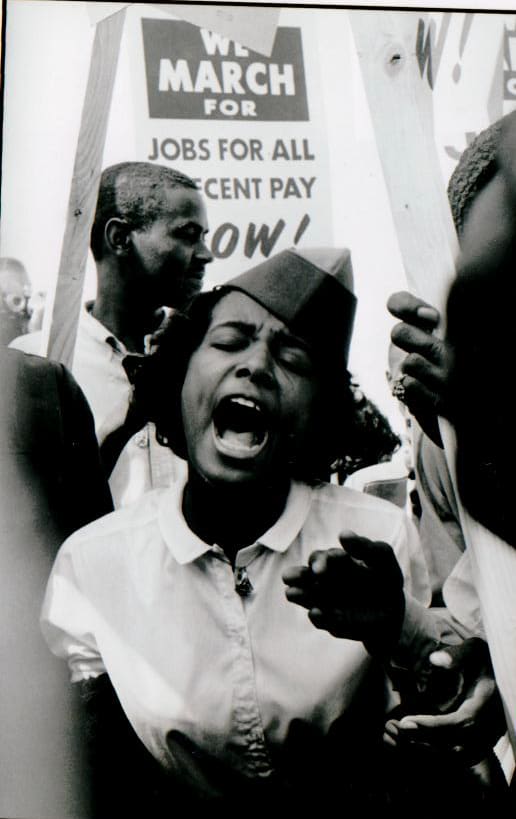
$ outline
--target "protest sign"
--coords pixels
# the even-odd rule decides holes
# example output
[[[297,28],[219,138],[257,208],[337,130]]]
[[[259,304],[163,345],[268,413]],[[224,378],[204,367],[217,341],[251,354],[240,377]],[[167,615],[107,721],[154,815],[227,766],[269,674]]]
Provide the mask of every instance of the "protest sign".
[[[247,48],[220,34],[179,19],[149,17],[147,9],[131,17],[129,36],[132,57],[131,72],[135,103],[135,138],[138,158],[176,167],[196,180],[207,202],[210,229],[209,244],[214,260],[207,273],[208,285],[217,284],[275,252],[298,243],[314,245],[332,244],[332,235],[327,150],[318,75],[316,44],[307,25],[280,25],[277,29],[270,57]]]
[[[10,126],[4,133],[2,252],[22,259],[36,288],[52,293],[59,261],[79,117],[74,113],[83,94],[91,52],[93,10],[97,21],[125,7],[127,13],[109,119],[102,166],[139,158],[174,166],[199,180],[206,200],[215,262],[207,267],[206,287],[218,283],[267,255],[290,245],[336,244],[351,247],[359,305],[350,361],[366,392],[379,404],[395,426],[400,420],[390,398],[384,376],[390,320],[384,308],[388,295],[406,284],[370,120],[363,97],[349,25],[351,11],[334,8],[254,8],[255,28],[265,31],[271,54],[250,50],[249,8],[171,5],[161,8],[136,4],[42,4],[13,3],[10,13],[5,113]],[[510,99],[511,34],[515,29],[515,15],[435,11],[424,24],[418,12],[398,12],[415,18],[420,69],[427,82],[432,79],[436,143],[445,185],[460,154],[474,135],[514,104]],[[142,18],[158,26],[188,27],[190,39],[164,52],[147,40],[148,76]],[[154,70],[154,93],[160,104],[182,101],[183,112],[156,110],[149,115],[149,71]],[[96,270],[89,253],[83,299],[95,296]],[[199,12],[211,27],[201,28],[183,17]],[[228,37],[229,27],[247,40],[243,46]],[[276,119],[272,116],[302,116],[306,105],[307,119]],[[284,29],[295,33],[287,44],[281,39]],[[24,241],[27,221],[31,221],[31,242]],[[278,43],[270,33],[273,22],[278,24]],[[18,205],[19,190],[27,191],[22,209]],[[62,64],[72,65],[73,71],[63,73]],[[369,11],[373,25],[379,13]],[[160,69],[165,90],[159,91]],[[44,174],[45,184],[33,185]]]

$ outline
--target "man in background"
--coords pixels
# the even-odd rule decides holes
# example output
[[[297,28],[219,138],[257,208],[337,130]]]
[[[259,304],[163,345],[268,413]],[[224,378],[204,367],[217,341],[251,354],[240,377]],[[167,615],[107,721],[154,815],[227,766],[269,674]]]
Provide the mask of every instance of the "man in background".
[[[85,394],[93,413],[96,430],[115,506],[127,505],[147,490],[170,483],[176,476],[178,461],[171,452],[156,443],[153,427],[135,417],[129,407],[132,390],[123,359],[145,354],[166,313],[163,308],[184,310],[202,286],[205,265],[213,259],[205,243],[208,226],[204,202],[193,180],[181,173],[166,167],[146,162],[126,162],[109,167],[102,172],[91,238],[91,248],[97,268],[97,294],[94,301],[85,305],[80,317],[72,371]],[[27,352],[40,352],[41,333],[34,333],[16,339],[12,345]]]
[[[2,257],[0,261],[0,346],[6,346],[17,336],[27,332],[30,315],[28,305],[31,292],[31,283],[24,266],[18,259],[10,257]]]

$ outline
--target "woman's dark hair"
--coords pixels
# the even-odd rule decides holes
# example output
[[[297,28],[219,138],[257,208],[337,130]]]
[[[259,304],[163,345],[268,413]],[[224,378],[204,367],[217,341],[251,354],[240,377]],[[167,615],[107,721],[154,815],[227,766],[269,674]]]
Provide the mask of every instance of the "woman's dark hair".
[[[134,399],[141,413],[156,425],[158,440],[183,458],[187,457],[181,412],[181,392],[191,356],[201,343],[209,326],[214,306],[230,291],[222,286],[216,290],[199,295],[194,301],[187,314],[176,313],[171,317],[168,327],[161,337],[158,351],[142,361],[131,377],[134,385]],[[350,376],[345,366],[340,351],[323,350],[314,354],[315,371],[321,384],[312,426],[312,433],[307,444],[291,458],[291,477],[311,483],[328,479],[337,462],[344,457],[352,433],[355,404],[350,384]]]
[[[401,447],[401,439],[392,429],[387,418],[379,409],[363,392],[357,383],[353,379],[351,385],[354,401],[354,410],[352,426],[352,432],[344,459],[337,469],[340,482],[344,482],[347,477],[357,470],[391,459],[392,455]]]

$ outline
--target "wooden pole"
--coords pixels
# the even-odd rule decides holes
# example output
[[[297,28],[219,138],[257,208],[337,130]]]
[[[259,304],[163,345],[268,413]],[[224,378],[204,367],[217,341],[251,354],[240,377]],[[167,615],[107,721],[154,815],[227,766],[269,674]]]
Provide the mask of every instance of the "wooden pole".
[[[90,232],[95,210],[109,115],[126,9],[124,8],[99,22],[96,27],[86,91],[82,114],[67,213],[67,219],[62,248],[46,356],[60,361],[68,367],[72,365],[84,280]]]
[[[377,144],[409,287],[418,295],[444,312],[449,285],[454,275],[458,245],[443,182],[434,139],[432,92],[427,74],[421,70],[421,54],[417,49],[418,37],[425,28],[426,16],[417,12],[350,11],[349,16],[362,72]],[[516,551],[477,523],[461,508],[461,524],[471,559],[473,574],[498,685],[504,701],[511,743],[516,751]],[[453,430],[443,421],[440,425],[450,472],[454,476],[455,448]]]

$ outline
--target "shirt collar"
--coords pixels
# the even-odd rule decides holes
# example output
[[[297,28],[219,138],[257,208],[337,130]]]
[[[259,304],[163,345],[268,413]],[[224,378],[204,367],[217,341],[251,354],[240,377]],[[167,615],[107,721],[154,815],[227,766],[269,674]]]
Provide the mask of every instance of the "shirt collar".
[[[100,322],[93,316],[92,311],[94,303],[92,300],[85,303],[81,318],[83,324],[89,335],[101,342],[106,343],[116,351],[124,355],[128,352],[124,344],[119,340]]]
[[[182,498],[185,481],[176,481],[165,491],[160,500],[158,515],[158,522],[161,533],[174,558],[182,565],[192,562],[212,548],[193,533],[188,526],[182,513]],[[300,532],[308,516],[313,492],[308,485],[292,481],[284,511],[276,522],[258,539],[258,543],[274,551],[281,553],[285,552]]]
[[[177,562],[182,565],[193,561],[209,550],[211,546],[203,541],[188,527],[182,512],[182,502],[183,492],[186,481],[175,481],[164,491],[160,501],[158,513],[158,524],[162,535],[167,545]]]
[[[298,535],[306,521],[309,512],[312,496],[312,490],[307,484],[292,481],[286,504],[282,514],[274,524],[257,541],[268,548],[281,553],[285,552]]]

